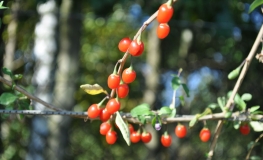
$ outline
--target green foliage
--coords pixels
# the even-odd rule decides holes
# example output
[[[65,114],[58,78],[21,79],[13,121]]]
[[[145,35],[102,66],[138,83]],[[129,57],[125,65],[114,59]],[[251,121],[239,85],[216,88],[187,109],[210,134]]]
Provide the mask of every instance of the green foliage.
[[[250,5],[249,9],[249,13],[251,13],[254,9],[263,4],[263,0],[254,0],[252,4]]]
[[[10,93],[6,92],[6,93],[1,94],[0,99],[0,104],[7,106],[10,105],[16,101],[18,97],[12,93]]]
[[[262,122],[252,121],[251,120],[250,124],[255,132],[262,132],[263,130],[263,123]]]
[[[123,137],[126,142],[129,147],[130,145],[130,132],[128,126],[123,120],[120,115],[118,111],[116,114],[115,122],[116,124],[119,128]]]
[[[229,73],[228,75],[228,79],[232,80],[236,78],[239,74],[241,69],[241,67],[239,67]]]

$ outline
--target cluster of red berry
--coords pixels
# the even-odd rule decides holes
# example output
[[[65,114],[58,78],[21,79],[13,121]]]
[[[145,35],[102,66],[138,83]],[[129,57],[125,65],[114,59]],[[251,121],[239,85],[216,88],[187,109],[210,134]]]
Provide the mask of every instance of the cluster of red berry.
[[[172,1],[168,1],[167,3],[162,4],[159,8],[157,18],[157,20],[159,23],[157,30],[157,34],[158,38],[163,39],[168,36],[169,32],[170,32],[170,28],[168,24],[167,24],[170,20],[172,18],[173,12]]]

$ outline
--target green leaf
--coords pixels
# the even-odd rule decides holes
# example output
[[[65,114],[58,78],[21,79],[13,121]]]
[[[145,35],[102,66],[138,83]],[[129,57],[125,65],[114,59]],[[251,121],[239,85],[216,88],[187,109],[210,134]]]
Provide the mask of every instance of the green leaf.
[[[222,113],[225,109],[224,108],[225,105],[223,100],[222,97],[218,97],[217,100],[218,104],[222,111]]]
[[[9,105],[14,102],[17,98],[17,96],[11,93],[6,92],[8,93],[3,93],[0,97],[0,104],[8,106],[6,105]]]
[[[169,118],[171,118],[175,117],[176,113],[176,108],[172,109],[172,111],[170,115],[169,114]]]
[[[179,96],[179,99],[182,106],[184,106],[185,105],[184,96]]]
[[[259,132],[263,131],[263,123],[255,121],[251,121],[250,124],[255,132]]]
[[[246,93],[242,95],[241,98],[242,100],[246,101],[250,101],[252,99],[252,95],[248,93]]]
[[[234,121],[234,127],[236,130],[240,128],[240,124],[242,124],[238,121]]]
[[[177,76],[173,77],[173,78],[171,82],[172,82],[172,88],[175,90],[177,90],[181,84],[180,78]]]
[[[189,90],[186,84],[183,83],[181,84],[188,98],[189,96],[190,98],[189,91]]]
[[[259,114],[263,115],[263,111],[255,111],[250,114],[252,114],[257,115],[255,114]]]
[[[234,100],[235,102],[238,106],[239,110],[243,111],[246,110],[246,102],[245,104],[244,100],[242,100],[240,96],[238,95],[240,94],[236,94]]]
[[[143,124],[146,124],[146,118],[143,116],[139,116],[137,117],[139,121]]]
[[[249,111],[251,112],[249,113],[252,113],[256,111],[261,107],[259,106],[252,106]]]
[[[23,110],[24,109],[29,109],[31,102],[29,99],[23,99],[18,101],[19,109]]]
[[[249,13],[251,13],[254,9],[263,4],[263,0],[256,0],[250,5],[249,10],[248,14]]]
[[[130,133],[129,129],[127,125],[123,120],[119,112],[117,110],[116,115],[115,122],[116,124],[119,128],[123,137],[126,142],[129,147],[130,145]]]
[[[13,74],[11,70],[7,68],[3,67],[5,68],[2,68],[2,72],[7,75],[9,75],[13,80]]]
[[[209,104],[208,107],[209,108],[211,108],[213,110],[219,107],[219,105],[215,103],[211,103],[213,104]]]
[[[14,80],[19,80],[23,78],[23,75],[21,74],[15,74],[14,76]]]
[[[169,107],[165,106],[163,107],[158,111],[158,115],[169,115],[173,112],[172,111]]]
[[[239,75],[240,71],[241,68],[239,67],[229,73],[228,75],[228,79],[232,80],[233,79],[234,79]]]
[[[232,116],[232,112],[231,111],[227,111],[229,112],[226,112],[224,116],[226,117],[224,118],[230,118]]]
[[[193,127],[197,122],[198,118],[195,116],[189,123],[189,127]]]
[[[143,114],[150,111],[150,107],[149,104],[144,103],[142,104],[141,104],[132,109],[131,112],[130,112],[133,117],[137,117],[139,115],[145,115]]]

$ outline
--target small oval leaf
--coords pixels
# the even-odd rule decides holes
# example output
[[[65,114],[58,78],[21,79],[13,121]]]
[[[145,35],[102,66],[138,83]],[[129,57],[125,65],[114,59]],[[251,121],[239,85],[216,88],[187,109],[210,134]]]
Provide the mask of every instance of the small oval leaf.
[[[93,95],[98,95],[96,94],[104,93],[108,95],[107,91],[103,89],[100,85],[96,84],[93,85],[87,84],[83,85],[81,85],[80,88],[81,88],[87,93]]]
[[[246,101],[250,101],[252,99],[252,95],[249,93],[244,93],[241,97],[242,100]]]
[[[9,105],[14,102],[17,98],[17,96],[11,93],[3,93],[0,97],[0,104],[8,106],[6,105]]]
[[[196,118],[198,117],[194,117],[189,123],[189,127],[193,127],[196,123],[198,119]]]
[[[250,124],[255,132],[262,132],[263,130],[263,123],[255,121],[251,121]]]
[[[259,106],[254,106],[252,107],[251,107],[249,111],[252,113],[256,111],[261,107]]]
[[[165,106],[163,107],[158,111],[158,115],[169,115],[173,112],[172,111],[169,107]]]
[[[234,79],[239,75],[240,71],[241,68],[239,67],[229,73],[228,75],[228,79],[232,80],[233,79]]]

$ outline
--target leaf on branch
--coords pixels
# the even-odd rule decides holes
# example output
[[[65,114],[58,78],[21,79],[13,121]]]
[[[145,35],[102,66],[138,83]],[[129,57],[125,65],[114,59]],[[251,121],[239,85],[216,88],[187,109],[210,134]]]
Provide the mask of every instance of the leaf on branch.
[[[173,78],[171,82],[172,82],[172,88],[175,90],[177,90],[181,84],[180,78],[177,76],[173,77]]]
[[[192,127],[196,124],[198,120],[197,116],[195,116],[189,123],[189,127],[191,128]]]
[[[255,132],[259,132],[263,131],[263,123],[255,121],[251,121],[250,124]]]
[[[217,100],[218,104],[222,111],[223,113],[225,109],[224,110],[225,104],[222,97],[218,97]]]
[[[229,112],[226,112],[224,116],[226,117],[224,118],[230,118],[232,116],[232,112],[231,111],[227,111]]]
[[[242,124],[238,121],[234,121],[234,127],[236,130],[240,128],[240,124]]]
[[[23,75],[21,74],[15,74],[14,76],[14,80],[19,80],[23,78]]]
[[[175,117],[176,113],[176,108],[175,108],[173,109],[172,110],[172,111],[169,117],[170,118],[171,118]]]
[[[219,105],[215,103],[211,103],[213,104],[209,104],[208,107],[209,108],[211,108],[213,110],[219,107]]]
[[[6,105],[9,105],[15,101],[18,97],[15,95],[11,93],[6,92],[8,93],[3,93],[0,97],[0,104],[8,106]]]
[[[9,8],[4,6],[3,7],[3,2],[5,1],[1,1],[0,4],[0,9],[4,9]]]
[[[261,107],[259,106],[252,106],[249,111],[251,112],[249,113],[252,113],[256,111]]]
[[[131,112],[130,112],[133,117],[145,116],[150,115],[148,116],[154,115],[153,112],[150,111],[150,107],[149,104],[145,103],[144,103],[142,104],[141,104],[132,109]]]
[[[245,101],[250,101],[252,99],[252,95],[249,93],[244,93],[241,97],[242,100]]]
[[[188,98],[189,96],[190,98],[189,91],[189,90],[186,84],[183,83],[181,84]]]
[[[116,115],[115,122],[118,127],[120,130],[122,135],[128,146],[130,146],[130,133],[129,129],[127,125],[123,120],[119,112],[117,110]]]
[[[257,146],[261,143],[258,143],[257,141],[257,143],[253,141],[252,141],[247,145],[247,149],[250,150],[252,147]]]
[[[237,104],[240,111],[242,111],[246,110],[246,104],[243,99],[242,100],[239,94],[236,94],[234,100],[236,104]]]
[[[99,84],[89,85],[91,84],[84,84],[86,85],[81,85],[80,88],[81,88],[87,93],[92,95],[96,95],[102,93],[106,93],[104,94],[108,95],[107,91],[102,88]]]
[[[228,75],[228,79],[232,80],[236,78],[239,74],[241,69],[241,67],[239,67],[229,73]]]
[[[2,68],[2,72],[7,75],[9,75],[13,80],[13,74],[11,70],[7,68],[3,67],[5,68]]]
[[[24,109],[29,109],[30,107],[31,102],[30,99],[23,99],[18,101],[19,109],[23,110]]]
[[[170,109],[170,107],[165,106],[163,107],[158,111],[158,115],[170,115],[172,113],[172,109]]]
[[[263,4],[263,0],[256,0],[250,5],[249,9],[249,13],[251,13],[254,9]]]

